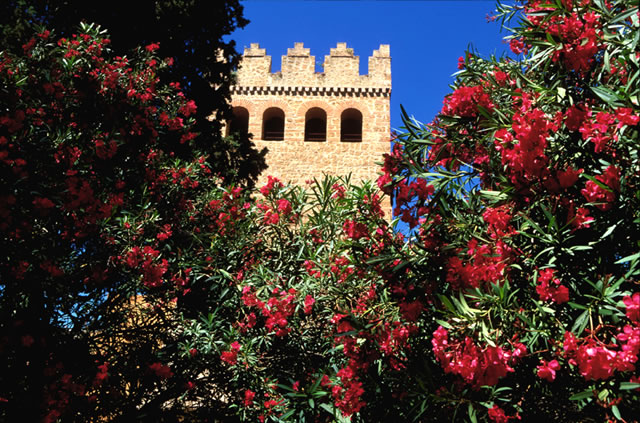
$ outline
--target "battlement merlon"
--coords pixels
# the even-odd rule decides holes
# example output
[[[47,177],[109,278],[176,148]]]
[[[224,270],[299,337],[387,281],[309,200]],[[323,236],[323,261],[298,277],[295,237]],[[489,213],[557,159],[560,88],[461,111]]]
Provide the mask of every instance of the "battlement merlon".
[[[250,47],[245,49],[242,62],[238,71],[237,86],[250,87],[265,87],[270,86],[293,87],[342,87],[365,88],[391,88],[391,61],[389,45],[382,44],[368,59],[368,75],[359,75],[359,56],[354,55],[353,49],[348,47],[346,43],[338,43],[336,47],[330,49],[330,54],[326,56],[323,65],[323,73],[315,73],[315,56],[310,55],[310,49],[304,47],[304,43],[296,42],[293,48],[289,48],[286,55],[282,56],[281,73],[271,73],[271,56],[266,55],[266,50],[260,47],[258,43],[252,43]]]
[[[391,65],[390,46],[387,44],[381,44],[378,50],[374,50],[373,55],[369,57],[368,66],[368,74],[371,79],[377,82],[382,86],[390,88],[391,86]]]
[[[243,57],[237,76],[237,85],[257,86],[261,86],[265,84],[266,75],[271,74],[271,56],[266,55],[266,49],[260,48],[259,43],[251,43],[250,47],[244,49]]]
[[[281,60],[281,77],[283,82],[287,85],[299,85],[303,86],[315,79],[315,56],[310,56],[310,48],[305,48],[302,42],[296,42],[293,48],[287,49],[287,55],[283,55]]]

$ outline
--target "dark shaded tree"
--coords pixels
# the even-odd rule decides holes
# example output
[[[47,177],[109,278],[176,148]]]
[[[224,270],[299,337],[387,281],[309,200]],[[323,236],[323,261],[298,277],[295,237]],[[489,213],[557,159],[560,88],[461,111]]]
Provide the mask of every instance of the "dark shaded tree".
[[[243,9],[238,0],[211,1],[203,0],[158,0],[91,2],[72,0],[10,0],[0,5],[0,49],[18,53],[33,34],[34,28],[41,26],[56,30],[58,35],[68,37],[76,32],[79,22],[95,23],[109,30],[113,50],[120,55],[129,54],[137,47],[155,43],[159,44],[158,56],[172,58],[174,64],[163,71],[162,77],[180,83],[184,93],[197,104],[195,132],[200,133],[196,142],[213,151],[209,160],[215,172],[222,176],[226,184],[238,183],[252,185],[256,177],[265,168],[264,151],[259,153],[245,135],[224,138],[220,134],[221,123],[230,116],[228,102],[233,70],[237,67],[240,57],[236,50],[234,41],[222,39],[238,28],[244,27],[248,22],[242,15]]]

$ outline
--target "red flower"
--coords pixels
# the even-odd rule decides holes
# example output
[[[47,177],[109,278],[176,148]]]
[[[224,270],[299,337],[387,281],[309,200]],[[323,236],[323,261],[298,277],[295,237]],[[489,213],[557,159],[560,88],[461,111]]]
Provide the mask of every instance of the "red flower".
[[[282,185],[279,179],[276,178],[271,176],[267,176],[268,180],[267,184],[260,188],[260,192],[263,196],[267,197],[272,191],[273,190],[281,187]]]
[[[620,187],[620,172],[615,166],[610,165],[602,175],[596,176],[596,179],[611,189],[606,189],[592,181],[587,181],[585,188],[581,190],[582,195],[584,196],[586,200],[592,203],[596,203],[596,207],[604,211],[609,210],[612,206],[613,201],[615,201],[616,195],[614,191],[619,191]]]
[[[108,368],[109,364],[108,362],[104,362],[103,364],[98,366],[98,371],[95,377],[94,376],[93,386],[100,386],[108,377]]]
[[[544,269],[539,272],[538,279],[539,285],[536,286],[536,291],[542,301],[550,301],[560,304],[569,301],[569,295],[568,288],[560,284],[560,280],[553,277],[555,271],[552,269]]]
[[[528,51],[527,47],[523,44],[522,38],[512,38],[510,42],[510,47],[511,51],[515,54],[519,54],[522,53],[526,54]]]
[[[568,188],[575,184],[578,178],[580,173],[582,173],[582,169],[575,170],[570,166],[564,171],[557,171],[556,175],[559,183],[562,188]]]
[[[474,117],[478,115],[480,106],[490,112],[494,109],[488,94],[486,94],[481,86],[462,86],[457,89],[449,96],[445,98],[442,110],[442,114],[451,116],[470,117]]]
[[[581,104],[576,104],[578,105],[573,105],[568,108],[565,114],[566,117],[565,124],[568,129],[572,131],[578,131],[588,116],[592,113]]]
[[[278,206],[278,210],[281,214],[285,216],[291,213],[292,211],[292,207],[290,203],[287,199],[281,199],[277,201]]]
[[[343,230],[348,237],[354,240],[357,240],[363,238],[368,238],[368,230],[367,226],[363,223],[356,222],[348,219],[343,223]]]
[[[237,341],[235,341],[230,345],[231,349],[230,351],[225,351],[221,353],[221,360],[226,363],[230,365],[234,365],[237,363],[237,359],[238,351],[240,350],[241,346]]]
[[[145,45],[145,50],[149,52],[152,52],[158,49],[159,49],[160,46],[159,43],[152,43],[146,46]]]
[[[179,113],[183,114],[186,118],[187,117],[195,113],[197,109],[197,107],[194,101],[192,100],[188,100],[184,105],[179,108]]]
[[[567,221],[574,227],[574,231],[578,229],[590,227],[589,223],[593,222],[594,218],[589,216],[590,213],[588,209],[584,208],[578,208],[574,213],[574,207],[572,203],[568,214]]]
[[[52,201],[47,198],[40,197],[36,197],[33,201],[34,206],[38,209],[42,211],[50,209],[54,207],[55,205]]]
[[[254,400],[256,393],[253,391],[248,389],[245,391],[244,398],[244,405],[245,407],[249,407],[253,405]]]
[[[306,295],[305,299],[304,300],[304,313],[306,314],[310,314],[312,310],[313,305],[315,304],[315,299],[310,295]]]
[[[494,404],[492,408],[488,410],[488,417],[493,421],[497,423],[507,423],[510,418],[510,417],[505,414],[504,410],[499,407],[499,406]]]
[[[33,337],[30,335],[25,335],[21,337],[21,344],[25,347],[30,347],[35,342]]]
[[[163,364],[159,362],[155,362],[149,366],[149,369],[153,372],[159,377],[163,379],[167,379],[172,377],[173,376],[173,372],[171,371],[170,367]]]
[[[547,363],[545,360],[541,360],[541,364],[537,367],[538,371],[537,373],[540,378],[545,379],[550,382],[554,381],[556,376],[556,371],[560,369],[560,365],[557,360],[554,359]]]
[[[633,114],[633,110],[630,108],[617,108],[616,111],[616,118],[619,122],[617,126],[619,130],[623,125],[633,126],[637,125],[640,121],[640,116]]]
[[[640,323],[640,293],[635,293],[631,296],[626,296],[623,298],[623,302],[626,308],[626,315],[631,321],[636,323]]]
[[[221,360],[226,363],[230,365],[235,365],[237,362],[237,352],[235,351],[225,351],[221,353]]]

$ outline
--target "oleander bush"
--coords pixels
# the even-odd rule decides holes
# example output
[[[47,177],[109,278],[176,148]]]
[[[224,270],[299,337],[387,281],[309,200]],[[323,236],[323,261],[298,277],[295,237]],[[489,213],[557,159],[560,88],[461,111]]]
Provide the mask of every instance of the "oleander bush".
[[[0,356],[9,370],[0,376],[0,415],[4,421],[74,421],[157,420],[157,415],[174,422],[172,403],[184,392],[190,368],[175,359],[175,340],[178,332],[176,300],[189,290],[192,269],[208,265],[202,248],[210,242],[199,226],[211,197],[222,191],[222,177],[211,172],[210,154],[215,147],[196,146],[193,115],[197,106],[183,95],[179,84],[160,77],[172,61],[156,56],[157,43],[139,49],[130,57],[114,56],[107,33],[92,24],[82,24],[77,34],[65,39],[44,28],[24,44],[22,54],[0,52],[0,252],[0,316],[1,337]]]
[[[406,132],[398,136],[393,153],[386,158],[381,185],[385,193],[395,193],[399,217],[416,231],[407,265],[429,275],[430,295],[423,323],[436,319],[430,334],[431,350],[427,356],[441,367],[436,390],[428,393],[420,410],[442,409],[456,419],[506,421],[511,419],[569,421],[637,421],[640,381],[636,364],[640,350],[639,229],[639,75],[639,18],[637,2],[625,1],[529,1],[513,6],[499,5],[495,19],[517,24],[510,35],[510,47],[516,58],[483,58],[469,51],[461,60],[453,91],[444,99],[442,111],[426,126],[405,116]]]

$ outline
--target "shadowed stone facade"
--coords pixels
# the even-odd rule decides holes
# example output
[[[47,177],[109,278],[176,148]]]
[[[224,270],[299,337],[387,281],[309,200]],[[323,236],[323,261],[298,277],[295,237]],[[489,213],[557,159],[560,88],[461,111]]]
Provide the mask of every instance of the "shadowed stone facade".
[[[271,73],[271,57],[256,43],[245,49],[236,84],[232,89],[232,104],[235,116],[230,129],[250,132],[257,147],[269,149],[266,158],[268,167],[258,184],[265,183],[267,174],[302,186],[307,180],[327,174],[338,175],[352,174],[352,180],[376,180],[380,168],[374,163],[382,161],[382,155],[390,151],[390,118],[391,62],[389,45],[381,45],[368,60],[368,75],[359,75],[359,59],[345,43],[340,43],[325,57],[322,74],[315,72],[315,58],[302,43],[296,43],[282,58],[281,72]]]

